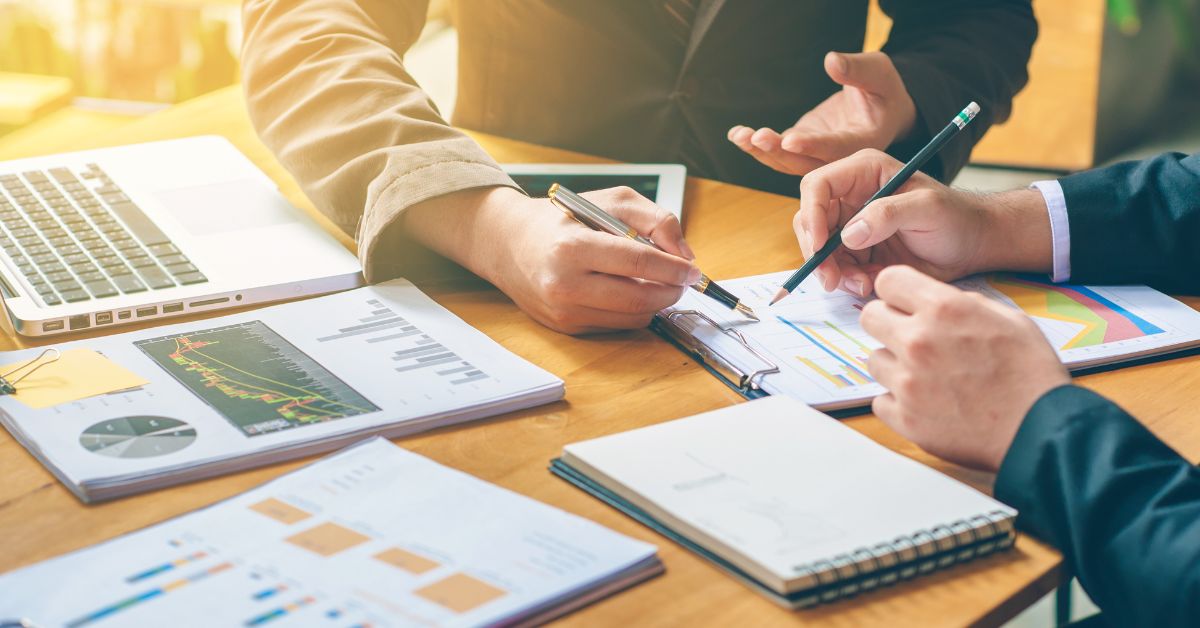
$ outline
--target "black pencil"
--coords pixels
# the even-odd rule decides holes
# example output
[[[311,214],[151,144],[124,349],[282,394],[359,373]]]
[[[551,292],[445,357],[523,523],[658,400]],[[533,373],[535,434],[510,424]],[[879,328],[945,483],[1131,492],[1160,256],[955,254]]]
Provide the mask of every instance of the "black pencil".
[[[916,155],[864,204],[864,208],[875,200],[891,195],[899,188],[951,139],[971,122],[981,109],[975,102],[971,103],[955,116],[947,126],[935,136]],[[838,248],[842,245],[842,228],[838,227],[830,236],[827,242],[817,251],[795,272],[785,281],[770,303],[773,305],[788,295]]]

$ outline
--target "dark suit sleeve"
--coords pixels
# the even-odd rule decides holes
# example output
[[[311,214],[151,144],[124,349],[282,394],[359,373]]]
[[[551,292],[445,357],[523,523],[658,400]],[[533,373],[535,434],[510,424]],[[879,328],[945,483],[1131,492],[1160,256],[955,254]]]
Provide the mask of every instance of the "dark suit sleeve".
[[[995,487],[995,497],[1019,509],[1019,525],[1056,545],[1112,626],[1200,626],[1200,472],[1112,402],[1081,388],[1065,385],[1046,394],[1030,410],[1000,468]]]
[[[1189,156],[1177,153],[1168,153],[1144,161],[1124,163],[1060,178],[1067,206],[1071,252],[1071,281],[1079,283],[1146,283],[1168,292],[1195,293],[1200,290],[1200,154]]]
[[[944,148],[925,170],[943,181],[949,182],[966,163],[973,147],[991,126],[1008,119],[1013,98],[1027,82],[1027,64],[1038,29],[1030,0],[935,0],[916,2],[909,0],[880,0],[881,7],[894,21],[887,43],[883,49],[892,59],[916,105],[918,121],[912,137],[888,150],[899,159],[907,160],[972,100],[982,106],[979,116],[963,133]]]

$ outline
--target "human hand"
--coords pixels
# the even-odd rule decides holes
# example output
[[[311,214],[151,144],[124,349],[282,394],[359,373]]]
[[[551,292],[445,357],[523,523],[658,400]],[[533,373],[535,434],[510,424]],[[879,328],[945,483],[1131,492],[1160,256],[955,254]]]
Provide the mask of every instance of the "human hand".
[[[843,88],[802,116],[792,127],[781,134],[770,128],[753,129],[746,126],[734,126],[728,133],[729,140],[767,166],[786,174],[803,175],[814,169],[865,148],[883,149],[909,134],[916,121],[915,105],[891,59],[883,52],[851,53],[829,52],[824,59],[825,72]]]
[[[873,400],[874,413],[895,431],[932,454],[958,464],[991,471],[998,469],[1030,407],[1046,392],[1070,382],[1069,375],[1037,326],[1025,315],[977,293],[970,293],[940,282],[909,267],[897,266],[880,272],[875,288],[879,298],[865,305],[861,318],[863,329],[885,345],[869,356],[869,372],[889,392]]]
[[[546,199],[532,199],[508,187],[450,194],[407,209],[406,227],[426,243],[493,283],[535,320],[557,331],[573,334],[646,327],[656,312],[678,301],[686,287],[698,281],[700,276],[676,217],[628,187],[620,187],[582,194],[662,247],[661,251],[636,241],[591,230],[563,214]]]
[[[815,271],[827,291],[838,287],[864,297],[874,290],[874,278],[885,265],[905,264],[945,281],[988,270],[1016,270],[1048,273],[1053,262],[1049,219],[1044,200],[1037,189],[982,195],[950,188],[918,171],[894,195],[880,199],[863,208],[864,204],[904,165],[882,152],[868,149],[810,172],[801,183],[801,206],[792,223],[805,258],[824,246],[832,230],[845,224],[842,234],[843,245]]]

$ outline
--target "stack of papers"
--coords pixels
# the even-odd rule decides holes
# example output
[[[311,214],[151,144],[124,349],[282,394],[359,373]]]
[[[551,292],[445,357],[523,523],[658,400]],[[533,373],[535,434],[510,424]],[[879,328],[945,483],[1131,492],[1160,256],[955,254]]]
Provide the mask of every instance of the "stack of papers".
[[[661,327],[682,345],[711,358],[715,353],[742,373],[771,372],[754,378],[755,385],[767,394],[792,396],[821,409],[832,410],[865,405],[886,390],[871,377],[868,367],[869,354],[882,345],[863,330],[858,320],[867,300],[843,292],[825,293],[814,276],[807,279],[788,297],[774,306],[767,305],[790,271],[721,281],[723,285],[762,315],[762,322],[754,323],[693,291],[687,291],[678,303],[659,314]],[[966,278],[954,284],[1026,313],[1040,328],[1068,368],[1075,371],[1163,355],[1200,346],[1200,311],[1146,286],[1090,286],[1052,283],[1040,276],[999,274]],[[699,312],[709,320],[692,314],[672,316],[676,312]],[[737,330],[738,334],[723,333],[721,328]]]
[[[107,542],[0,576],[0,623],[25,621],[38,626],[257,626],[267,624],[318,626],[470,626],[543,622],[663,572],[654,547],[625,537],[598,525],[486,483],[375,438],[219,504]]]
[[[332,295],[218,318],[60,344],[61,357],[18,383],[16,395],[0,396],[0,422],[83,501],[105,499],[338,448],[374,433],[394,437],[560,400],[564,393],[563,381],[512,354],[441,307],[406,281],[399,280]],[[43,349],[0,353],[0,364],[19,365],[39,357]],[[97,395],[91,379],[122,389]]]

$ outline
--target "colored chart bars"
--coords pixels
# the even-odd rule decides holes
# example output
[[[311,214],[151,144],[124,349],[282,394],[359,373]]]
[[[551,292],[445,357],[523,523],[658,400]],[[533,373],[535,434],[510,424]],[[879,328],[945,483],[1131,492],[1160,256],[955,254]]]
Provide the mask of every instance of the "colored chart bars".
[[[800,325],[781,316],[777,319],[801,335],[821,352],[816,355],[796,355],[797,360],[837,388],[844,388],[869,384],[875,382],[868,373],[867,359],[872,349],[862,341],[831,321],[822,321],[820,325]]]
[[[1067,324],[1063,332],[1053,339],[1061,350],[1094,346],[1162,333],[1164,330],[1140,317],[1092,289],[1082,286],[1052,284],[1027,276],[996,276],[988,279],[988,285],[1009,299],[1018,307],[1031,316]]]
[[[72,621],[66,625],[72,628],[87,625],[110,616],[121,611],[167,594],[168,593],[229,569],[234,566],[228,562],[222,562],[207,568],[197,571],[183,578],[175,580],[133,596],[126,598]]]

